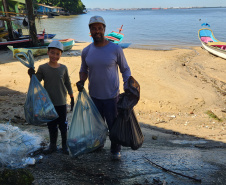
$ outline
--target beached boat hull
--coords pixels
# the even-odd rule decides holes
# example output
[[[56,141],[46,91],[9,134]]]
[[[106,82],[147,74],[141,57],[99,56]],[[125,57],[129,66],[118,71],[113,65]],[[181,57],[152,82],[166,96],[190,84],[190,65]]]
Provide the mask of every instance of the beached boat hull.
[[[15,59],[15,54],[18,53],[23,52],[27,54],[28,50],[31,50],[33,54],[33,56],[35,56],[46,55],[48,50],[48,46],[33,47],[23,48],[15,48],[12,46],[6,46],[13,52],[13,56]],[[62,42],[64,51],[70,50],[73,46],[75,42],[74,43],[74,39],[64,39],[65,40],[61,40],[66,42]],[[69,41],[67,43],[66,40],[67,40]]]
[[[55,34],[49,34],[45,33],[44,35],[44,39],[51,39],[55,37],[57,35]],[[30,35],[25,35],[19,38],[22,38],[20,39],[24,38],[28,38],[29,36]]]
[[[202,41],[202,45],[204,49],[205,49],[210,53],[216,56],[220,57],[224,59],[226,59],[226,50],[220,49],[221,48],[211,46],[203,42]]]
[[[29,38],[30,36],[27,37],[11,41],[6,41],[0,42],[0,47],[4,47],[5,45],[5,47],[9,45],[17,46],[24,45],[25,45],[31,42],[31,38]],[[44,40],[44,35],[42,34],[38,34],[37,36],[38,40]]]
[[[226,59],[226,42],[222,42],[216,39],[214,35],[213,34],[212,30],[207,28],[203,28],[198,31],[198,36],[204,49],[205,49],[210,53],[216,56],[220,57],[224,59]]]
[[[106,39],[116,44],[119,44],[123,39],[124,35],[120,33],[116,32],[112,32],[105,36]]]
[[[119,29],[119,32],[117,32],[113,31],[105,36],[106,39],[116,44],[118,44],[123,40],[124,36],[125,35],[120,32],[124,29],[122,29],[123,25],[122,24],[121,28],[117,28]]]
[[[57,40],[61,42],[64,46],[74,45],[75,43],[74,39],[59,39],[61,40],[57,39],[45,39],[44,42],[44,46],[48,46],[52,41]]]

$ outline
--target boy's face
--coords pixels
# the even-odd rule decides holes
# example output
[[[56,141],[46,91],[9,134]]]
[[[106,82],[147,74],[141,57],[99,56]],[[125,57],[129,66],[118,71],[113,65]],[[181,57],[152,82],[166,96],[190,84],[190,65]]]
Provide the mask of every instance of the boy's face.
[[[50,48],[47,53],[49,57],[50,62],[55,63],[57,63],[60,58],[62,54],[62,51],[56,48]]]

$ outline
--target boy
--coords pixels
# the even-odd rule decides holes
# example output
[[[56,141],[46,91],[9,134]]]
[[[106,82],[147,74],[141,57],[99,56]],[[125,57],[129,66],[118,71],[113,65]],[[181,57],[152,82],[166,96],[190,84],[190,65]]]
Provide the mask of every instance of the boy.
[[[68,126],[66,120],[67,113],[66,104],[67,91],[70,96],[71,100],[71,111],[74,105],[74,100],[73,93],[67,67],[65,65],[58,63],[63,51],[63,44],[58,41],[53,41],[49,44],[47,53],[49,57],[49,62],[45,64],[39,66],[37,73],[35,74],[35,70],[31,68],[27,71],[31,78],[34,73],[38,80],[40,81],[44,80],[44,87],[48,93],[51,100],[59,116],[58,118],[52,121],[47,123],[49,132],[50,142],[49,148],[43,151],[44,154],[51,154],[57,150],[57,146],[58,126],[61,133],[62,141],[62,150],[64,154],[69,154],[66,142],[67,140],[67,132]]]

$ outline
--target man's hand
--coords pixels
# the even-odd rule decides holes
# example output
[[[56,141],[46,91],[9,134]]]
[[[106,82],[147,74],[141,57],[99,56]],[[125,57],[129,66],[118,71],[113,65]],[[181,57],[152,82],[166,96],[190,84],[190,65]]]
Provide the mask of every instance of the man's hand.
[[[34,73],[35,75],[35,70],[33,68],[29,68],[28,71],[28,73],[30,77],[31,78]]]
[[[132,95],[131,91],[129,89],[125,89],[125,94],[128,96]]]
[[[71,111],[73,111],[74,103],[74,97],[71,97]]]
[[[76,85],[79,92],[82,92],[84,88],[84,81],[81,80],[77,82]]]

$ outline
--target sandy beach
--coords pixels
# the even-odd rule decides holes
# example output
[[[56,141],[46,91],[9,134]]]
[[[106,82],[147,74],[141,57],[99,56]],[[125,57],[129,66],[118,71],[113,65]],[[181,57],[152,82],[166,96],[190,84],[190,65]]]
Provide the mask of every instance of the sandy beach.
[[[200,47],[192,47],[185,49],[181,49],[175,48],[171,50],[144,50],[127,48],[123,49],[134,78],[139,82],[141,89],[141,97],[139,102],[135,107],[135,112],[140,123],[146,124],[184,134],[194,135],[198,137],[217,141],[226,142],[226,64],[226,60],[220,58],[212,55]],[[30,79],[27,73],[27,68],[18,61],[18,59],[12,57],[11,51],[7,50],[1,50],[0,69],[0,123],[5,123],[9,121],[13,124],[27,125],[24,118],[23,106],[28,88]],[[78,74],[81,62],[80,54],[83,48],[90,43],[76,43],[72,50],[64,52],[59,62],[64,64],[68,67],[75,98],[78,93],[75,83],[80,79]],[[37,70],[39,65],[48,62],[48,55],[35,57],[35,69]],[[121,85],[121,92],[123,92],[121,75],[120,77]],[[210,117],[210,110],[216,118]],[[86,90],[88,84],[85,84]],[[68,114],[69,118],[72,115]]]

